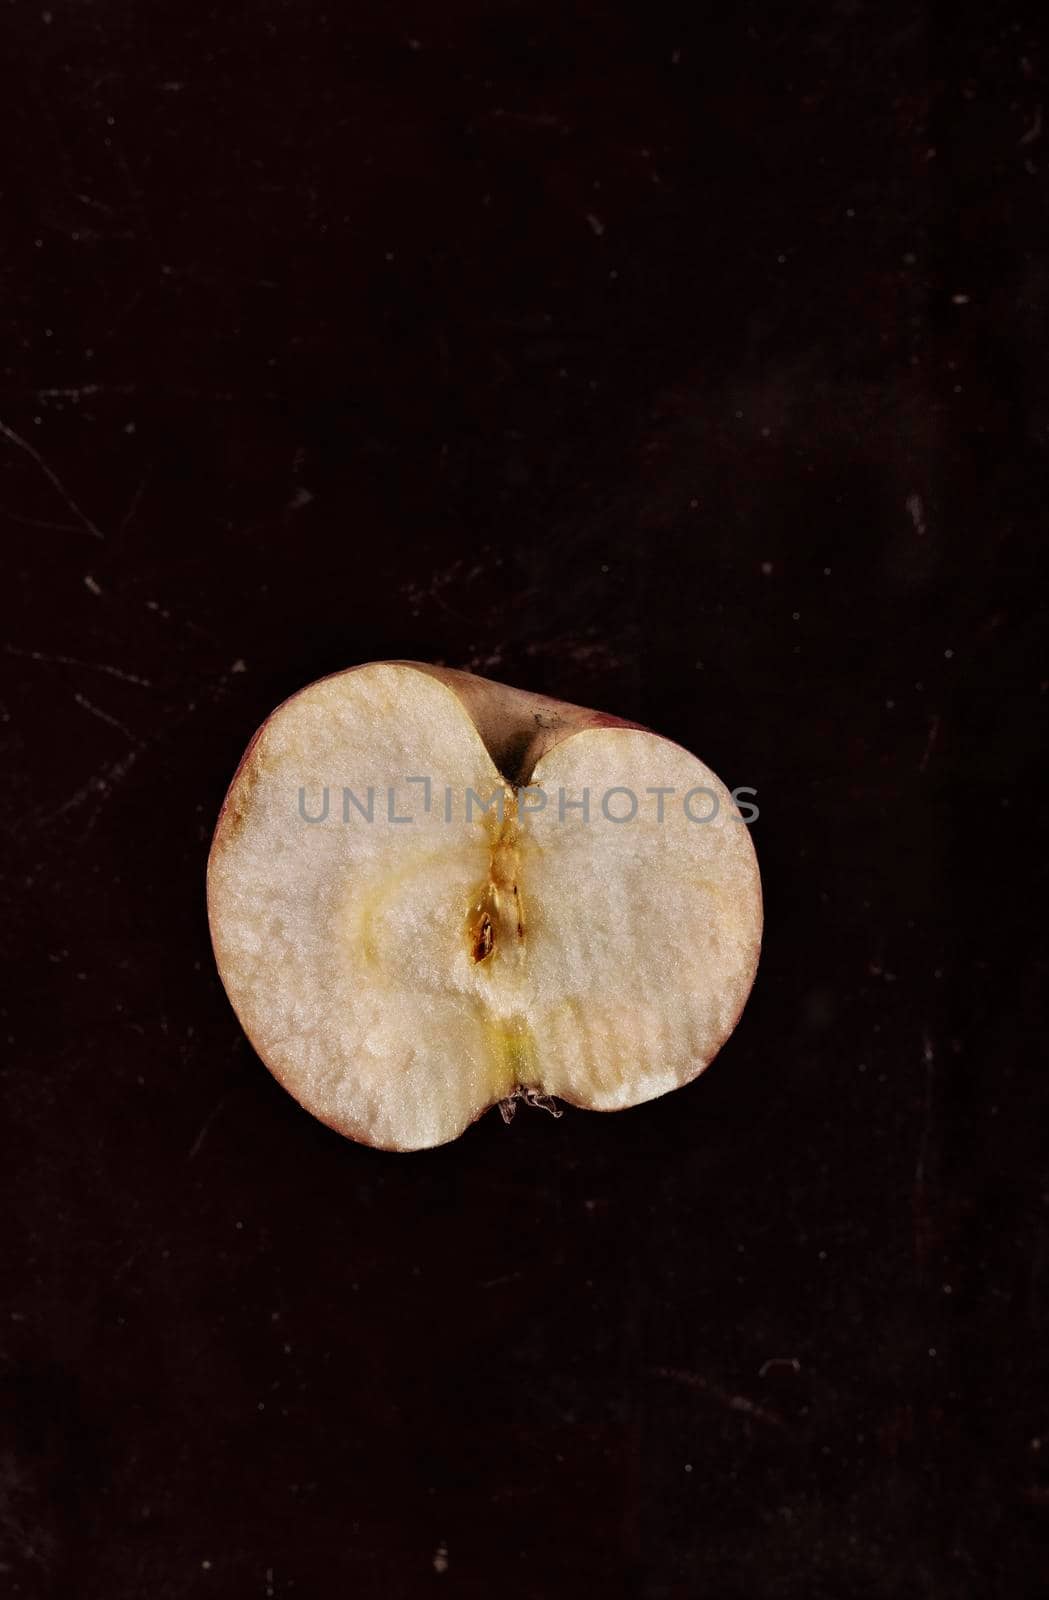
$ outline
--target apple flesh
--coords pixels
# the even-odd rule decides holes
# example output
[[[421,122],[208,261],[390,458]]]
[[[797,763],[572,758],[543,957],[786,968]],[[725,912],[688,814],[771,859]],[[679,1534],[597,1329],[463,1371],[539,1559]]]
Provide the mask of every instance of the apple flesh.
[[[635,725],[449,669],[403,661],[362,665],[313,683],[277,708],[249,745],[221,809],[208,863],[208,916],[219,973],[244,1030],[273,1075],[313,1114],[355,1140],[392,1150],[416,1150],[452,1141],[490,1105],[551,1096],[596,1111],[630,1107],[687,1084],[705,1068],[733,1030],[753,982],[763,926],[760,881],[750,833],[720,779],[683,748]]]

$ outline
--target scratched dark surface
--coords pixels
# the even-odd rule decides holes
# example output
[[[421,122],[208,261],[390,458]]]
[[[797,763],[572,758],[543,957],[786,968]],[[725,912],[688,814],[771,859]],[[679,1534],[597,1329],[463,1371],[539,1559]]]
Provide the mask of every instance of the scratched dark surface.
[[[152,5],[50,3],[3,10],[0,493],[4,534],[5,1132],[0,1533],[6,1593],[98,1600],[263,1596],[541,1600],[583,1592],[644,1600],[954,1600],[1049,1593],[1049,1086],[1042,1047],[1045,798],[1036,778],[1046,697],[1044,532],[1049,429],[1046,91],[1036,7],[837,3],[798,7],[580,3]],[[275,702],[318,675],[361,660],[405,656],[453,663],[654,725],[757,794],[768,933],[758,984],[737,1034],[705,1077],[677,1096],[619,1116],[487,1116],[453,1147],[409,1158],[354,1148],[309,1119],[271,1080],[241,1036],[210,961],[202,888],[210,827],[245,741]]]

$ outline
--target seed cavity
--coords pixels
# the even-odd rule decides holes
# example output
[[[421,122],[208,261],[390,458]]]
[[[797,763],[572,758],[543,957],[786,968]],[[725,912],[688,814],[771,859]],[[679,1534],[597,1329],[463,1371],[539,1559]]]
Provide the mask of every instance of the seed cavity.
[[[482,915],[475,936],[472,954],[475,962],[479,963],[489,958],[494,947],[494,937],[492,919],[486,910]]]
[[[490,859],[487,877],[478,887],[471,901],[466,921],[466,940],[471,959],[477,965],[490,962],[493,967],[506,958],[516,949],[521,953],[513,959],[520,960],[526,933],[524,909],[518,882],[520,867],[520,846],[515,796],[509,795],[499,827],[493,827],[486,815],[490,842]]]

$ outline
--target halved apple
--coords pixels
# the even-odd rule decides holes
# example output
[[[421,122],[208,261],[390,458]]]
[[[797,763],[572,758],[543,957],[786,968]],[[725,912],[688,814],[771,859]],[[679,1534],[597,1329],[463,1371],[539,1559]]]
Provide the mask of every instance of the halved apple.
[[[219,973],[245,1032],[272,1073],[310,1112],[355,1140],[394,1150],[417,1150],[450,1141],[493,1104],[554,1097],[597,1111],[633,1106],[686,1084],[703,1070],[733,1030],[753,982],[762,934],[761,884],[748,828],[720,779],[684,749],[632,724],[452,670],[408,662],[365,664],[311,684],[277,708],[248,746],[220,813],[208,864],[208,914]]]

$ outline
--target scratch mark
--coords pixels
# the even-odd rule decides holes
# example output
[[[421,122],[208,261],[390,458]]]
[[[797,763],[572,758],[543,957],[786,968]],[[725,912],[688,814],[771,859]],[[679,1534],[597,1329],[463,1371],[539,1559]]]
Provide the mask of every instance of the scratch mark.
[[[568,125],[564,124],[557,115],[545,113],[528,113],[499,107],[491,113],[493,119],[501,119],[519,123],[530,126],[566,131],[570,131]]]
[[[73,666],[106,674],[123,681],[142,687],[151,688],[152,684],[150,680],[108,664],[88,661],[59,654],[53,654],[40,651],[25,649],[6,643],[4,647],[6,653],[18,657],[49,664]]]
[[[1017,142],[1020,147],[1032,144],[1038,140],[1043,130],[1043,109],[1040,103],[1036,108],[1031,126],[1025,132]]]
[[[925,536],[927,525],[925,519],[923,502],[921,496],[916,493],[913,493],[906,498],[906,508],[910,516],[916,532],[919,537]]]
[[[92,398],[113,396],[130,397],[137,393],[137,385],[130,383],[115,384],[96,382],[86,382],[82,384],[71,384],[48,386],[24,391],[39,402],[58,401],[68,401],[75,405]],[[78,235],[81,240],[105,236],[92,234],[81,230]],[[105,235],[110,239],[123,237],[134,238],[134,232]]]
[[[69,493],[57,475],[32,445],[0,419],[0,435],[25,453],[37,466],[87,532],[99,540],[105,539],[103,533],[85,513]]]
[[[679,1383],[710,1396],[728,1409],[769,1426],[784,1427],[784,1418],[776,1411],[759,1405],[745,1396],[735,1395],[695,1373],[681,1369],[660,1367],[651,1370],[655,1376]]]
[[[96,383],[88,383],[81,386],[65,386],[41,388],[33,391],[36,398],[41,400],[52,399],[69,399],[75,401],[107,392],[103,385]],[[128,392],[127,386],[121,386],[115,390],[108,391],[124,393]]]
[[[523,1275],[520,1271],[514,1271],[483,1281],[480,1287],[487,1289],[496,1287],[520,1280]]]
[[[934,1098],[935,1055],[931,1039],[927,1030],[923,1034],[923,1061],[925,1069],[925,1087],[922,1125],[916,1158],[912,1199],[914,1218],[914,1244],[915,1260],[920,1269],[925,1266],[930,1239],[930,1224],[927,1189],[927,1167]]]
[[[22,525],[65,533],[78,533],[82,530],[77,525],[70,523],[61,523],[52,520],[33,518],[4,507],[0,514],[12,521]]]
[[[107,217],[113,217],[115,214],[112,207],[87,194],[77,192],[75,198],[82,204],[101,213]]]
[[[925,773],[938,738],[940,724],[940,718],[938,714],[934,714],[930,719],[929,728],[926,744],[919,765],[919,771]]]
[[[187,1155],[187,1161],[193,1161],[203,1145],[208,1133],[235,1090],[229,1088],[219,1099],[206,1118],[197,1135]]]
[[[133,743],[137,744],[137,737],[121,722],[115,717],[96,706],[81,694],[78,692],[74,694],[74,699],[77,704],[100,720],[115,728]]]
[[[140,744],[118,761],[100,769],[83,785],[57,807],[46,813],[36,815],[33,820],[37,825],[46,825],[77,809],[93,798],[95,805],[89,816],[84,836],[90,833],[105,801],[128,775],[146,747]]]
[[[769,1371],[784,1367],[789,1368],[797,1375],[801,1370],[801,1364],[798,1358],[772,1357],[763,1362],[759,1370],[759,1377],[764,1378]]]
[[[118,533],[124,533],[136,517],[142,501],[152,469],[150,466],[143,475],[119,524]]]

